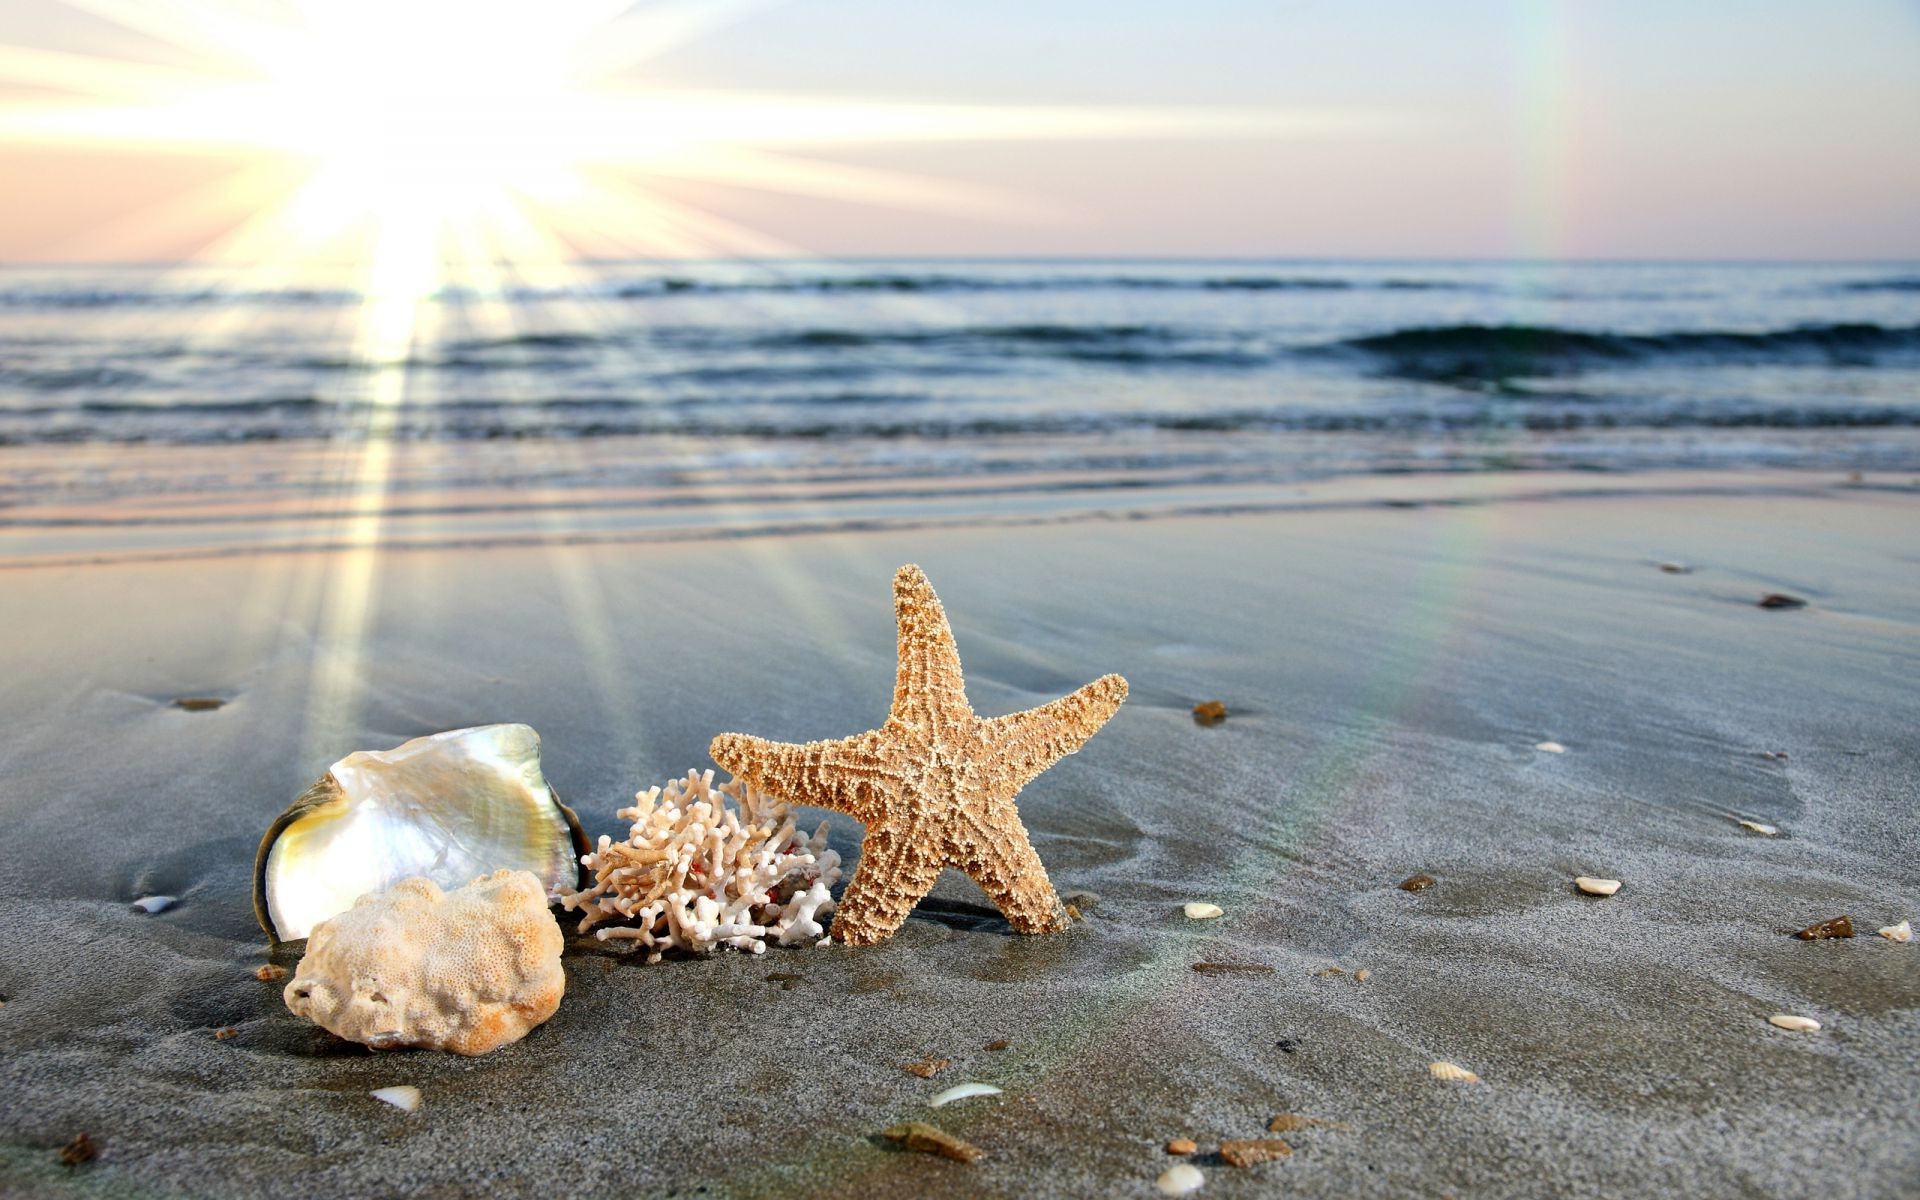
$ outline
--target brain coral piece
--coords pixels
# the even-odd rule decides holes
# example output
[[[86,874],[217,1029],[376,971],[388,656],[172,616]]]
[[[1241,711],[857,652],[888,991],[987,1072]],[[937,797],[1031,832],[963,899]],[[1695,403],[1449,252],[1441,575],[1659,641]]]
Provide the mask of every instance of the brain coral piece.
[[[566,985],[560,958],[564,942],[539,877],[526,870],[502,870],[449,893],[422,876],[403,880],[385,891],[360,896],[351,908],[318,924],[310,934],[306,952],[284,994],[288,1009],[344,1038],[379,1049],[421,1047],[477,1056],[518,1040],[557,1011]]]
[[[824,821],[810,838],[798,833],[786,805],[733,780],[715,788],[712,770],[687,776],[637,795],[635,807],[619,810],[617,816],[632,822],[629,838],[617,844],[603,834],[595,850],[580,859],[594,876],[588,889],[559,898],[566,910],[583,910],[580,933],[608,921],[594,936],[602,940],[625,939],[639,942],[656,962],[669,947],[705,953],[723,945],[760,954],[769,938],[781,945],[818,942],[825,932],[817,917],[833,909],[830,888],[841,876],[839,853],[827,848],[827,827]]]

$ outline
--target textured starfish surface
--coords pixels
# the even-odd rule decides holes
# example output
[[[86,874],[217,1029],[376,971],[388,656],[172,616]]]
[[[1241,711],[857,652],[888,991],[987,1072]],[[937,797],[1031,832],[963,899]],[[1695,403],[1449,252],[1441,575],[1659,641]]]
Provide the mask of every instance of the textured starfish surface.
[[[978,883],[1021,934],[1065,930],[1069,920],[1018,815],[1013,799],[1023,786],[1094,735],[1117,710],[1129,690],[1123,677],[1111,674],[1044,706],[992,719],[977,717],[966,698],[957,648],[942,605],[920,567],[902,566],[894,580],[899,665],[891,711],[881,728],[845,739],[789,745],[733,733],[716,736],[709,751],[717,763],[754,786],[791,803],[846,812],[867,826],[860,862],[833,920],[832,937],[850,945],[868,945],[889,938],[948,866],[962,870]]]

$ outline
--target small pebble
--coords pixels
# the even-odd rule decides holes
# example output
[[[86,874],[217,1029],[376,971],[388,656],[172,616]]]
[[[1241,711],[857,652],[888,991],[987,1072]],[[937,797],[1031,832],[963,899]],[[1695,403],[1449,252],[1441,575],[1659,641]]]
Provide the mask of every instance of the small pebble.
[[[1356,983],[1366,983],[1370,978],[1371,974],[1370,969],[1362,968],[1355,972],[1353,978]]]
[[[223,1027],[216,1030],[213,1035],[216,1040],[227,1040],[234,1037],[238,1034],[237,1028],[231,1027]]]
[[[1190,902],[1185,904],[1183,910],[1186,917],[1195,920],[1201,920],[1217,918],[1223,916],[1223,910],[1217,905],[1205,902]]]
[[[91,1160],[97,1155],[97,1148],[87,1133],[82,1132],[78,1134],[59,1151],[59,1161],[70,1169]]]
[[[273,982],[284,978],[288,973],[286,968],[275,964],[269,963],[259,966],[254,973],[255,978],[263,982]]]
[[[1598,896],[1611,896],[1617,893],[1623,885],[1619,880],[1580,876],[1574,881],[1579,890],[1587,894]]]
[[[1760,608],[1779,610],[1806,608],[1808,602],[1804,599],[1785,593],[1767,593],[1756,603]]]
[[[1544,741],[1536,744],[1534,748],[1539,751],[1555,754],[1564,754],[1566,750],[1565,746],[1555,741]]]
[[[1343,1131],[1351,1131],[1351,1126],[1341,1122],[1287,1113],[1274,1115],[1269,1122],[1267,1131],[1277,1133],[1294,1132],[1309,1128],[1322,1127]]]
[[[1283,1139],[1275,1138],[1260,1139],[1231,1139],[1222,1142],[1219,1151],[1221,1158],[1233,1167],[1244,1169],[1266,1162],[1289,1157],[1294,1153],[1291,1145]]]
[[[1774,1014],[1768,1018],[1769,1023],[1782,1029],[1794,1032],[1818,1032],[1822,1027],[1818,1021],[1808,1017],[1790,1014]]]
[[[1693,568],[1683,563],[1670,561],[1659,564],[1659,568],[1662,572],[1670,574],[1684,574],[1691,573]]]
[[[1184,1195],[1197,1190],[1205,1184],[1205,1178],[1201,1171],[1190,1163],[1183,1162],[1174,1165],[1161,1174],[1156,1181],[1156,1188],[1162,1193],[1168,1195]]]
[[[1436,879],[1430,875],[1423,873],[1418,873],[1404,880],[1398,885],[1398,889],[1411,893],[1417,893],[1433,886],[1437,883]]]
[[[159,895],[141,897],[132,902],[132,907],[148,914],[154,914],[162,912],[173,906],[175,902],[175,897]]]
[[[1263,964],[1215,962],[1200,962],[1193,964],[1193,970],[1198,973],[1212,975],[1241,973],[1258,974],[1275,973],[1275,967]]]
[[[1737,824],[1751,832],[1768,837],[1776,837],[1779,833],[1778,828],[1774,825],[1743,819],[1739,819]]]
[[[1794,935],[1801,940],[1820,940],[1840,938],[1854,938],[1855,931],[1849,915],[1843,915],[1813,925],[1799,931]]]
[[[416,1111],[422,1104],[422,1094],[419,1088],[409,1085],[397,1085],[373,1090],[368,1094],[374,1098],[408,1113]]]
[[[1785,751],[1779,751],[1769,750],[1761,752],[1761,757],[1768,760],[1775,761],[1788,761],[1790,757],[1789,753]]]
[[[1891,941],[1902,943],[1911,942],[1913,934],[1910,921],[1904,920],[1896,925],[1882,927],[1877,930],[1878,935]]]
[[[902,1069],[907,1073],[923,1078],[929,1078],[950,1066],[953,1061],[949,1058],[934,1059],[930,1057],[925,1059],[903,1065]]]
[[[1429,1073],[1433,1078],[1450,1082],[1477,1083],[1481,1080],[1476,1074],[1450,1062],[1444,1061],[1436,1061],[1429,1064]]]
[[[986,1051],[993,1052],[1004,1051],[1008,1049],[1010,1045],[1009,1040],[1004,1038],[991,1041],[982,1048]]]
[[[970,1163],[985,1155],[981,1149],[955,1136],[924,1122],[913,1121],[893,1126],[882,1131],[882,1136],[903,1145],[910,1150],[942,1156],[963,1163]]]
[[[1221,723],[1227,717],[1227,711],[1223,703],[1217,699],[1196,704],[1192,711],[1193,718],[1196,723],[1205,726],[1212,726]]]
[[[205,697],[183,697],[172,700],[172,706],[188,712],[199,712],[216,710],[224,706],[226,701],[217,698]]]
[[[1170,1155],[1181,1156],[1191,1155],[1197,1151],[1197,1143],[1188,1138],[1176,1138],[1167,1142],[1165,1148],[1166,1153]]]

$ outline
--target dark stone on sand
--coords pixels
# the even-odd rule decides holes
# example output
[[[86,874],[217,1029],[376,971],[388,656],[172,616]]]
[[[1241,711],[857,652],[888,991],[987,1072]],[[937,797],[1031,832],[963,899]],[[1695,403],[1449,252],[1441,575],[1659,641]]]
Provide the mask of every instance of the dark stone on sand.
[[[1821,940],[1837,938],[1852,938],[1856,935],[1849,914],[1814,924],[1800,931],[1794,935],[1801,940]]]
[[[76,1167],[95,1158],[98,1152],[95,1144],[87,1133],[81,1131],[59,1151],[59,1162],[70,1168]]]
[[[1209,962],[1194,963],[1192,969],[1198,973],[1214,975],[1242,973],[1265,974],[1274,973],[1275,968],[1269,965],[1257,964]]]
[[[1693,568],[1683,563],[1673,562],[1663,562],[1658,566],[1662,572],[1670,574],[1687,574],[1692,572]]]
[[[1290,1054],[1295,1052],[1299,1046],[1298,1040],[1293,1038],[1281,1038],[1276,1043],[1276,1047],[1284,1053]]]
[[[982,1048],[986,1051],[993,1052],[1004,1051],[1008,1049],[1010,1045],[1008,1039],[1001,1038],[989,1042]]]
[[[1766,593],[1757,603],[1758,607],[1765,609],[1777,609],[1781,610],[1805,608],[1808,603],[1805,599],[1783,593]]]
[[[1399,889],[1411,893],[1417,893],[1435,885],[1437,880],[1424,872],[1411,876],[1397,885]]]
[[[1196,704],[1192,711],[1195,722],[1203,726],[1212,726],[1221,723],[1227,717],[1227,711],[1223,703],[1217,699]]]
[[[190,712],[212,711],[223,707],[226,701],[218,698],[206,697],[183,697],[174,699],[171,703],[173,707]]]

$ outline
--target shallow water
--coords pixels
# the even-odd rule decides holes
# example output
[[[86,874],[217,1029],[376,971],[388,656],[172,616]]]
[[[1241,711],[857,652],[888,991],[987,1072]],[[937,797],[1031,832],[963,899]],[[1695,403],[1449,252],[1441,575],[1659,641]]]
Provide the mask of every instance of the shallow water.
[[[1420,467],[1784,465],[1906,470],[1920,462],[1920,268],[1897,265],[1742,265],[1081,261],[589,264],[562,279],[479,288],[450,284],[428,297],[371,296],[345,271],[270,276],[192,268],[0,268],[0,442],[199,442],[260,439],[574,439],[626,434],[682,439],[686,459],[787,468],[833,462],[894,463],[913,473],[993,474],[1011,442],[1065,471],[1122,459],[1131,466],[1250,464],[1284,476]],[[1354,435],[1337,462],[1298,447],[1304,434]],[[398,305],[405,337],[368,331]]]

